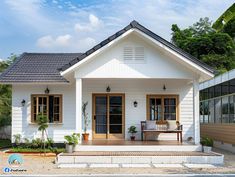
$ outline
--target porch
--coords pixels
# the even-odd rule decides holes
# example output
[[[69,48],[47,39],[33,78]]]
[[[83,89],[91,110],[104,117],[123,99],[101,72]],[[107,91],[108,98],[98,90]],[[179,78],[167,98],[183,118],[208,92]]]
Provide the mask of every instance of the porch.
[[[161,140],[145,141],[141,141],[135,140],[137,141],[123,140],[92,140],[88,141],[84,141],[80,144],[75,147],[75,152],[85,152],[89,151],[91,152],[93,151],[106,152],[104,151],[111,152],[119,151],[124,152],[134,152],[143,151],[141,152],[159,151],[157,152],[163,151],[168,152],[173,151],[184,152],[182,151],[188,152],[192,151],[196,152],[200,152],[203,150],[202,149],[201,145],[194,145],[196,144],[186,142],[186,141],[181,143],[181,142],[174,140]]]
[[[76,108],[81,107],[83,102],[88,102],[87,110],[90,120],[87,129],[90,141],[85,143],[82,142],[82,145],[98,145],[102,146],[109,145],[121,145],[123,146],[130,145],[134,142],[124,141],[103,141],[104,139],[111,140],[130,140],[130,135],[128,132],[128,128],[134,125],[137,129],[136,140],[141,140],[141,121],[150,120],[166,120],[169,126],[168,128],[172,130],[176,128],[176,121],[179,121],[183,126],[182,138],[185,143],[189,137],[192,143],[199,144],[198,127],[197,111],[196,113],[194,107],[198,107],[196,95],[197,84],[189,79],[150,79],[140,78],[127,79],[117,78],[113,79],[95,78],[76,79],[76,95],[83,95],[81,96],[76,96]],[[160,133],[153,136],[148,136],[148,140],[158,140],[156,141],[142,142],[136,141],[134,145],[164,145],[162,144],[181,145],[177,140],[177,133]],[[84,125],[84,120],[80,116],[82,113],[80,109],[76,109],[76,132],[83,133],[85,128]]]

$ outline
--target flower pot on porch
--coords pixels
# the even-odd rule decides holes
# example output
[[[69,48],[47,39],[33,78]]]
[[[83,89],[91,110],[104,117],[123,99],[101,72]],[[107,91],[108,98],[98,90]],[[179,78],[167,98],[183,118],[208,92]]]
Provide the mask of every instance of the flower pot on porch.
[[[210,153],[212,149],[212,147],[208,146],[203,146],[203,152],[208,153]]]
[[[135,136],[131,136],[131,141],[135,141]]]
[[[88,141],[89,137],[89,133],[84,133],[82,134],[83,138],[84,141]]]
[[[69,153],[73,153],[73,151],[74,145],[72,144],[66,144],[66,152]]]

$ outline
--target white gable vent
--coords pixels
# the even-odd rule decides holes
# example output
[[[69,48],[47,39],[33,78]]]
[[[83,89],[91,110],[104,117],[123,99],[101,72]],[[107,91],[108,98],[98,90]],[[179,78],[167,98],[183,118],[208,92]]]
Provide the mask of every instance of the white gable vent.
[[[137,60],[144,60],[144,47],[135,47],[135,55],[134,59]]]
[[[134,52],[133,47],[124,47],[124,60],[133,60],[134,56]]]
[[[123,55],[124,61],[144,61],[145,58],[144,47],[141,47],[137,46],[139,47],[130,46],[126,46],[125,48],[124,46]]]

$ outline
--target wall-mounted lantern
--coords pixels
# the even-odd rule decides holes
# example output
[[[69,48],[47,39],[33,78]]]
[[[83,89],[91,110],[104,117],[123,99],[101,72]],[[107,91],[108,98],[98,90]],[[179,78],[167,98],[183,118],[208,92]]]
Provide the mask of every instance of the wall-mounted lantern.
[[[106,89],[106,92],[110,92],[111,90],[112,89],[108,86]]]
[[[163,89],[165,92],[166,88],[165,83],[163,86]]]
[[[24,107],[26,102],[23,98],[23,100],[21,102],[22,107]]]
[[[45,91],[44,90],[45,94],[49,94],[50,90],[48,88],[48,86]]]
[[[137,107],[138,106],[138,102],[136,101],[133,102],[134,107]]]

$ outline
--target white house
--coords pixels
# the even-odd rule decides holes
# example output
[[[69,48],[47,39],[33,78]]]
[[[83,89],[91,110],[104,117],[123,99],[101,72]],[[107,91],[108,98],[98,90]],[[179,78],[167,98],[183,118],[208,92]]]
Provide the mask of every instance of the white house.
[[[135,21],[133,21],[127,26],[84,53],[23,53],[0,77],[1,84],[12,84],[12,135],[16,134],[20,134],[24,137],[32,139],[40,135],[35,122],[37,114],[42,113],[48,116],[49,122],[48,134],[56,142],[64,142],[64,135],[70,134],[74,132],[82,133],[84,130],[82,115],[82,104],[88,101],[87,112],[90,119],[88,130],[90,134],[89,139],[94,140],[105,139],[109,140],[116,139],[129,140],[128,128],[132,125],[137,126],[137,139],[140,139],[140,122],[146,120],[166,120],[172,125],[178,120],[183,126],[183,140],[187,140],[191,136],[196,145],[200,141],[199,118],[199,82],[207,80],[213,77],[214,70],[149,30]],[[171,134],[161,134],[158,138],[161,140],[175,140],[175,135]]]

